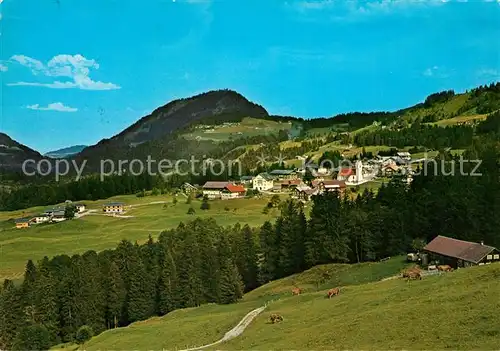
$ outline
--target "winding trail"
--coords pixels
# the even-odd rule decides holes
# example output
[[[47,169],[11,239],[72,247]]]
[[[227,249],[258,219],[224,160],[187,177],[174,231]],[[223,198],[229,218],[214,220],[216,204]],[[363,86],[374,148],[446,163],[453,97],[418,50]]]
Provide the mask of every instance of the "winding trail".
[[[180,351],[190,351],[201,350],[210,347],[214,346],[237,337],[243,333],[243,332],[248,326],[268,305],[265,305],[249,312],[236,326],[225,334],[223,338],[213,343],[193,348],[186,349]]]

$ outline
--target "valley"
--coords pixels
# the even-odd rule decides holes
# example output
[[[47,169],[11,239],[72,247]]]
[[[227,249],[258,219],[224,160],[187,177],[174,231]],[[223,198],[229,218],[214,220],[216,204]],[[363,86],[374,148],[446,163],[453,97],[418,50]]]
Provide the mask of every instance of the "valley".
[[[0,309],[8,323],[0,324],[0,347],[41,344],[54,350],[153,349],[184,349],[211,344],[221,338],[252,310],[267,306],[238,336],[207,349],[325,349],[333,344],[340,349],[389,347],[410,349],[490,347],[498,335],[490,326],[497,309],[490,308],[499,292],[498,275],[500,237],[497,232],[500,191],[498,179],[500,116],[497,104],[499,83],[461,94],[446,92],[430,95],[425,102],[396,112],[356,113],[314,120],[268,115],[263,108],[230,91],[217,91],[168,103],[110,139],[84,149],[68,159],[97,165],[102,157],[117,160],[130,157],[141,161],[150,156],[181,160],[189,155],[203,158],[195,172],[182,175],[171,170],[166,174],[97,174],[91,166],[81,180],[73,181],[70,174],[57,182],[41,177],[27,178],[13,170],[19,161],[2,174],[3,186],[0,192],[0,278],[5,281],[1,290]],[[428,248],[437,235],[477,248],[483,256],[463,261],[459,253],[441,254]],[[423,254],[418,269],[423,278],[407,282],[399,276],[413,265],[403,255],[414,252]],[[239,174],[201,172],[218,162],[224,165],[236,161],[240,164]],[[466,177],[473,165],[459,163],[460,157],[482,160],[481,177]],[[340,286],[340,295],[327,299],[326,292]],[[449,264],[456,270],[442,273],[434,267]],[[277,324],[268,322],[273,314],[283,317]],[[487,96],[490,102],[488,111],[480,104]],[[190,122],[167,121],[172,115]],[[450,178],[443,169],[458,172]],[[451,320],[444,313],[453,310]],[[299,289],[299,297],[290,293]]]

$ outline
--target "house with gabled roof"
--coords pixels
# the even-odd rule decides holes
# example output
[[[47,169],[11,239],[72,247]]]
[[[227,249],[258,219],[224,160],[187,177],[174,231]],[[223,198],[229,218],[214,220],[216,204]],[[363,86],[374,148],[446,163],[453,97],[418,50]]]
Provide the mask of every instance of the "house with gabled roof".
[[[322,192],[337,191],[335,192],[343,193],[347,187],[346,182],[343,180],[314,180],[312,183],[313,187],[318,189],[320,191],[318,192]]]
[[[222,196],[222,192],[230,183],[231,182],[223,181],[207,181],[203,186],[203,196],[206,196],[210,199],[221,198]]]
[[[229,199],[241,197],[245,195],[246,191],[244,187],[240,185],[236,185],[230,182],[224,181],[209,181],[204,184],[203,189],[203,195],[206,196],[210,199]]]
[[[466,267],[477,265],[489,264],[493,262],[500,262],[500,252],[494,247],[486,245],[482,242],[478,243],[461,240],[439,235],[426,245],[423,250],[429,254],[431,260],[435,260],[442,264],[447,264],[455,268]]]
[[[283,169],[277,169],[270,172],[269,173],[270,175],[275,177],[280,180],[288,180],[297,179],[298,177],[297,173],[295,170]]]
[[[29,228],[32,222],[32,218],[30,217],[25,217],[23,218],[19,218],[15,220],[15,225],[17,229]]]
[[[123,213],[124,211],[125,203],[121,202],[112,202],[110,203],[104,204],[103,208],[103,212],[108,213]]]
[[[231,199],[243,197],[245,196],[246,192],[245,188],[241,185],[228,184],[222,191],[221,194],[221,199]]]

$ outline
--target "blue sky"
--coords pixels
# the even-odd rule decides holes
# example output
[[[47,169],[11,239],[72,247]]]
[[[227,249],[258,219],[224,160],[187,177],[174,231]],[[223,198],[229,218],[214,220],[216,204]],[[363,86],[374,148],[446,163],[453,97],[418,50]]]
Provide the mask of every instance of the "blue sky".
[[[212,89],[230,88],[263,105],[270,113],[310,117],[326,116],[353,111],[392,110],[408,106],[424,99],[428,94],[445,89],[460,91],[500,79],[500,1],[408,0],[393,1],[287,0],[156,0],[140,1],[118,0],[4,0],[0,5],[1,56],[0,71],[2,106],[0,121],[0,131],[41,152],[77,144],[91,144],[117,133],[147,113],[175,98],[184,97]]]

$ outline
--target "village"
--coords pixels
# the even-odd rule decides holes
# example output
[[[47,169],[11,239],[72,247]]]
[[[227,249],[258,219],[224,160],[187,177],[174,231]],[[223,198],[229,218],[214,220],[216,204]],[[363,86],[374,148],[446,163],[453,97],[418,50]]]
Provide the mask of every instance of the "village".
[[[180,190],[187,196],[203,197],[209,200],[224,200],[239,199],[258,194],[265,195],[286,194],[295,199],[305,203],[311,201],[313,196],[333,191],[343,196],[350,186],[352,190],[365,183],[386,181],[398,174],[404,183],[411,183],[414,171],[412,165],[422,160],[412,161],[411,154],[407,152],[399,152],[394,156],[377,156],[373,159],[363,161],[356,160],[353,167],[342,167],[336,172],[313,163],[309,163],[303,167],[292,169],[276,169],[253,176],[241,176],[237,181],[208,181],[202,185],[183,184]],[[71,218],[79,218],[90,213],[95,214],[97,210],[88,210],[85,204],[79,203],[74,204],[68,199],[63,206],[50,208],[39,214],[15,219],[15,228],[24,229],[37,224],[59,223]],[[120,202],[110,202],[102,206],[102,214],[112,216],[118,216],[126,212],[127,204]],[[310,172],[313,178],[308,181],[305,178],[307,168]]]
[[[402,181],[408,184],[412,181],[412,176],[414,172],[413,166],[423,160],[412,161],[411,154],[407,152],[400,152],[395,156],[379,156],[368,161],[356,160],[353,167],[342,167],[336,172],[330,169],[310,163],[303,167],[294,169],[276,169],[253,176],[243,176],[237,181],[208,181],[203,186],[193,185],[187,183],[182,186],[185,193],[200,192],[209,199],[221,199],[226,200],[244,197],[251,191],[263,194],[290,194],[290,196],[303,202],[311,201],[312,196],[321,194],[325,192],[334,191],[344,195],[349,186],[355,188],[365,183],[387,180],[396,175],[400,176]],[[305,177],[308,168],[313,178],[308,181]]]

